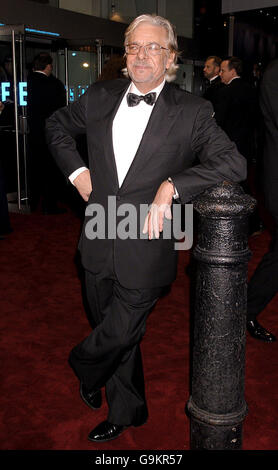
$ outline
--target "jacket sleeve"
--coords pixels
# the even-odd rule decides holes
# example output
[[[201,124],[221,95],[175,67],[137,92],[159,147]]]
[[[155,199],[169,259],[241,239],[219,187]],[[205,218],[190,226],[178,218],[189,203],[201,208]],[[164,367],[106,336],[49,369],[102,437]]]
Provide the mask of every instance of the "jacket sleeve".
[[[246,179],[247,168],[246,159],[239,153],[235,144],[230,140],[226,134],[216,123],[215,119],[212,117],[213,111],[211,104],[205,101],[201,105],[196,115],[191,137],[191,149],[198,157],[200,163],[175,175],[170,175],[179,194],[181,202],[185,203],[191,200],[210,186],[214,185],[222,181],[239,182]]]
[[[60,109],[53,113],[51,117],[46,120],[46,141],[55,161],[65,176],[67,177],[77,169],[85,165],[85,164],[77,149],[76,138],[78,135],[85,134],[86,130],[86,120],[87,108],[88,92],[80,97],[80,99],[66,107]]]

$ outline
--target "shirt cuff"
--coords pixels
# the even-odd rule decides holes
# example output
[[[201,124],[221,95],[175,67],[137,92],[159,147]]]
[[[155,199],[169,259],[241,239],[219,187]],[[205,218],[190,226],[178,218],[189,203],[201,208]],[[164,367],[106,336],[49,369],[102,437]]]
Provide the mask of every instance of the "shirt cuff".
[[[86,167],[81,167],[79,168],[69,175],[69,177],[68,177],[71,183],[74,185],[74,181],[77,176],[86,170],[88,170],[88,168]]]
[[[179,193],[178,193],[176,188],[174,184],[172,179],[171,179],[169,176],[167,180],[172,184],[174,189],[174,193],[173,198],[174,200],[179,199]]]

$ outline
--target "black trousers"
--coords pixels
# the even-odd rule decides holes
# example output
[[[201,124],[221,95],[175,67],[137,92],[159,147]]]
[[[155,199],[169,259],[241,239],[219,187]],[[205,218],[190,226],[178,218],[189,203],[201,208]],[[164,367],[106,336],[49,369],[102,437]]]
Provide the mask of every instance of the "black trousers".
[[[70,354],[69,361],[78,378],[91,389],[97,389],[105,386],[106,396],[109,409],[108,421],[114,424],[123,425],[141,425],[147,420],[148,412],[145,395],[144,376],[140,348],[139,344],[145,332],[147,318],[158,299],[163,294],[164,288],[144,289],[127,289],[120,285],[115,275],[111,261],[100,274],[95,275],[87,271],[85,274],[87,297],[92,317],[91,322],[97,325],[89,336],[72,349]]]
[[[275,218],[275,231],[270,249],[263,257],[250,280],[248,286],[247,309],[247,320],[254,320],[260,312],[265,308],[278,291],[278,218]]]

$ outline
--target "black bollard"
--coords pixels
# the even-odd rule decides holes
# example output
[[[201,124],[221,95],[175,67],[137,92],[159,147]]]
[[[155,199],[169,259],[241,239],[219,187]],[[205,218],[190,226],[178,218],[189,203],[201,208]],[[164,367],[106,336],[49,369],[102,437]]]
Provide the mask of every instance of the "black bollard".
[[[191,423],[191,450],[240,450],[242,445],[242,423],[248,411],[244,396],[245,374],[245,352],[247,289],[247,270],[250,253],[248,246],[248,217],[256,205],[256,201],[252,197],[245,194],[239,185],[224,182],[206,191],[192,203],[198,214],[198,232],[197,245],[193,252],[194,257],[197,261],[192,372],[191,395],[187,404],[187,408]]]

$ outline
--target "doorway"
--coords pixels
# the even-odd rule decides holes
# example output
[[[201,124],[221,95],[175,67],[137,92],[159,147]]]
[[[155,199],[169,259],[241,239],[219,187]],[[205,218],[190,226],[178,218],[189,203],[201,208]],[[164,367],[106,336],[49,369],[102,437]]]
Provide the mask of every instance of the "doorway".
[[[66,90],[67,104],[76,100],[86,91],[89,86],[97,80],[101,73],[104,60],[113,53],[113,49],[108,46],[103,47],[102,40],[87,40],[89,45],[69,44],[61,38],[48,37],[46,32],[44,36],[34,33],[27,33],[23,25],[6,25],[0,27],[0,99],[4,104],[5,110],[0,117],[1,166],[3,169],[9,208],[10,212],[30,212],[29,197],[28,154],[27,93],[27,79],[32,67],[32,61],[37,54],[43,51],[49,53],[53,59],[53,74],[63,82]]]

